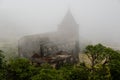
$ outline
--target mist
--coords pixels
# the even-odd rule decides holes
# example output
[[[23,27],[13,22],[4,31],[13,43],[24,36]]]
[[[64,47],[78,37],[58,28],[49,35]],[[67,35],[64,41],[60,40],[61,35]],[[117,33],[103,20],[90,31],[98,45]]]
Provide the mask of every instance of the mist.
[[[93,44],[97,43],[101,43],[112,46],[112,47],[116,47],[120,49],[120,38],[119,34],[120,30],[120,1],[118,0],[0,0],[0,39],[9,39],[20,38],[23,36],[35,34],[50,32],[56,31],[58,27],[59,23],[60,24],[68,10],[69,9],[70,9],[76,21],[79,25],[80,40],[86,40]]]

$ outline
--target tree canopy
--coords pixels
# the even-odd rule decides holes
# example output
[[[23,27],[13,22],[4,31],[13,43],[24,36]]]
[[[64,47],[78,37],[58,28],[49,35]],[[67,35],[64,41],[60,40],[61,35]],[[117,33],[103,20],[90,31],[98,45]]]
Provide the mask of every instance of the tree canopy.
[[[83,53],[84,54],[86,55],[90,62],[89,63],[90,67],[87,66],[85,62],[81,62],[77,63],[74,65],[68,64],[64,64],[64,65],[57,69],[53,68],[51,65],[46,63],[40,66],[36,66],[32,64],[31,63],[29,59],[21,58],[15,58],[11,59],[8,61],[7,62],[4,60],[3,51],[0,50],[0,79],[3,80],[118,80],[120,79],[119,74],[120,76],[120,55],[119,51],[116,51],[111,48],[101,45],[103,44],[98,44],[96,45],[88,45]]]

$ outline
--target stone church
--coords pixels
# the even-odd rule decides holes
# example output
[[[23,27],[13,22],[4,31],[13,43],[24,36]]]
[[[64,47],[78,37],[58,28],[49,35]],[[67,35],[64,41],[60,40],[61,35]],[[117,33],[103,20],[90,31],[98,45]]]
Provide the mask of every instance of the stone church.
[[[79,46],[79,26],[76,22],[70,10],[69,10],[65,16],[64,17],[64,18],[60,25],[59,23],[58,30],[56,32],[48,33],[34,35],[30,35],[22,37],[18,42],[18,50],[19,56],[29,58],[34,54],[39,54],[43,56],[45,56],[56,53],[60,51],[64,51],[70,54],[72,54],[76,56],[78,56],[79,50],[80,49]]]

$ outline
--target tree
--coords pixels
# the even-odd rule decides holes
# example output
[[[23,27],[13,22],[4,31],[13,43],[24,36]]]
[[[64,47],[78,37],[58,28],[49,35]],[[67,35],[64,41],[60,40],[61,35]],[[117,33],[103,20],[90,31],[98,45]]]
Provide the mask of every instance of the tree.
[[[120,73],[120,53],[116,51],[111,51],[110,60],[109,65],[112,78],[112,80],[120,80],[120,75],[119,77]]]
[[[64,80],[62,76],[59,75],[59,70],[57,70],[53,68],[48,64],[44,64],[40,67],[38,68],[41,69],[37,72],[39,73],[31,77],[32,80]]]
[[[0,50],[0,69],[3,68],[4,63],[4,59],[3,61],[4,58],[4,55],[2,54],[3,52],[4,51]]]
[[[97,80],[95,79],[99,80],[103,79],[101,80],[106,80],[106,76],[105,78],[106,74],[108,76],[107,79],[108,80],[110,80],[110,76],[111,78],[109,69],[107,69],[107,65],[109,60],[110,54],[110,49],[100,44],[96,44],[98,45],[88,45],[86,48],[86,49],[85,53],[90,61],[91,64],[90,73],[89,79],[92,80]],[[101,71],[101,73],[98,72]],[[102,75],[103,74],[105,75]]]
[[[71,74],[69,76],[69,80],[88,80],[88,70],[85,66],[81,65],[79,67],[75,67],[71,70]]]
[[[59,71],[59,75],[63,77],[63,80],[88,80],[88,69],[84,66],[86,65],[80,64],[79,66],[75,65],[70,65],[68,64],[62,67],[57,71]]]
[[[34,75],[35,74],[35,70],[34,66],[31,65],[29,61],[29,60],[22,58],[18,58],[16,59],[11,59],[7,65],[7,79],[12,80],[30,80],[30,77]]]
[[[57,70],[53,69],[42,69],[38,72],[40,73],[36,75],[31,78],[33,80],[64,80],[59,78],[62,78],[58,75]]]
[[[90,61],[92,70],[94,69],[95,65],[100,64],[106,57],[104,52],[106,47],[102,46],[104,45],[98,44],[94,46],[92,45],[88,45],[86,48],[85,54],[86,54]]]
[[[5,80],[6,79],[5,76],[6,78],[5,74],[6,76],[6,72],[5,65],[6,67],[5,63],[6,64],[4,60],[4,55],[2,54],[3,52],[4,51],[0,50],[0,78],[1,80]]]

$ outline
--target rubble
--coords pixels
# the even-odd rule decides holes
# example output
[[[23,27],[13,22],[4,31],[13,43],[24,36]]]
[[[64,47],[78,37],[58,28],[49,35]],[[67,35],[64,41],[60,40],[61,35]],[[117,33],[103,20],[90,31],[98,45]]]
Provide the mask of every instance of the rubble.
[[[55,66],[55,68],[67,63],[73,64],[77,61],[75,61],[75,57],[71,54],[64,51],[61,51],[57,52],[57,53],[46,56],[41,56],[38,54],[34,54],[31,58],[31,59],[32,64],[39,65],[43,65],[41,64],[47,63],[53,66],[54,68]]]

